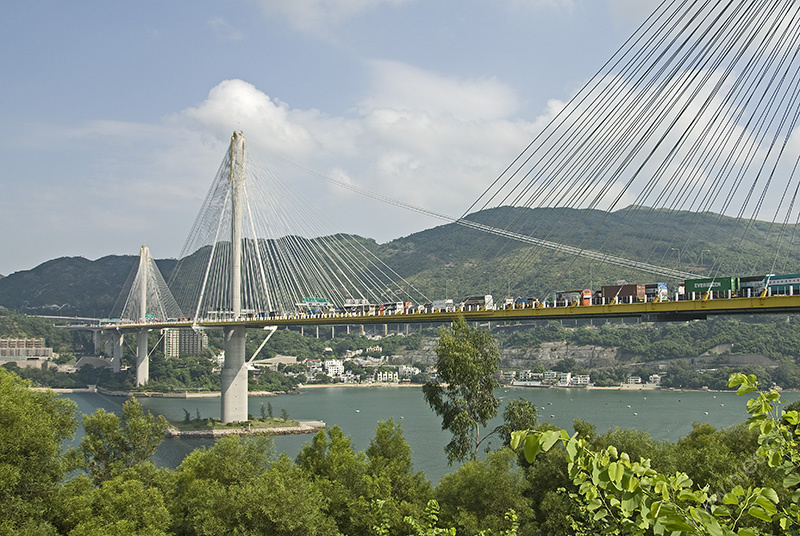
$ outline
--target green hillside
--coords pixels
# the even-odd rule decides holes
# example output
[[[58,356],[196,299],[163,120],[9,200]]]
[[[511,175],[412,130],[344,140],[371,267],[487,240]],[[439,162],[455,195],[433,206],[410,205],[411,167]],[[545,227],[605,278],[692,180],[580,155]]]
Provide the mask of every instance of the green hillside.
[[[716,274],[750,274],[795,271],[800,267],[800,248],[795,247],[782,255],[782,264],[776,267],[772,262],[776,255],[770,237],[775,234],[765,222],[749,223],[708,213],[700,214],[671,211],[630,208],[611,213],[588,210],[558,209],[525,209],[504,207],[481,212],[468,217],[483,224],[546,240],[703,275]],[[664,280],[636,270],[605,264],[496,236],[455,224],[447,224],[392,241],[379,247],[379,256],[430,298],[443,297],[447,287],[448,297],[463,297],[469,294],[489,293],[498,296],[542,296],[555,290],[591,287],[615,283],[619,280],[646,283]]]

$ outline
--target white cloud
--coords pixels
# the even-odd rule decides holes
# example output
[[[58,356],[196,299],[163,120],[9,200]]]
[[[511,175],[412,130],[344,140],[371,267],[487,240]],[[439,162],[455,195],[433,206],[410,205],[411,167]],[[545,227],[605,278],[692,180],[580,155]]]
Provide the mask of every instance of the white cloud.
[[[209,20],[206,24],[216,35],[226,40],[233,41],[242,41],[244,38],[244,33],[239,29],[233,26],[230,22],[220,17],[216,17]]]
[[[258,135],[253,138],[260,139],[273,150],[290,154],[305,154],[316,148],[316,143],[310,131],[300,123],[289,119],[292,112],[287,104],[271,98],[251,84],[238,79],[222,81],[210,91],[207,99],[197,106],[185,109],[171,118],[172,122],[179,124],[186,122],[195,125],[208,132],[215,132],[224,137],[237,130]]]
[[[580,0],[506,0],[509,7],[515,10],[527,9],[528,10],[539,10],[546,9],[571,11],[576,7],[576,3]]]
[[[610,0],[610,4],[612,11],[617,19],[622,22],[639,22],[643,21],[662,3],[661,0]]]
[[[400,5],[414,0],[303,0],[297,1],[275,0],[256,0],[266,16],[279,15],[285,17],[294,28],[304,34],[320,36],[328,36],[331,27],[335,27],[347,20],[358,16],[363,13],[377,8],[382,5]]]
[[[435,73],[397,62],[385,61],[372,61],[372,83],[371,94],[361,102],[361,108],[366,110],[385,109],[400,112],[405,111],[422,112],[436,117],[447,114],[459,120],[492,120],[511,116],[519,109],[519,102],[514,91],[508,86],[493,78],[465,80],[445,77]]]

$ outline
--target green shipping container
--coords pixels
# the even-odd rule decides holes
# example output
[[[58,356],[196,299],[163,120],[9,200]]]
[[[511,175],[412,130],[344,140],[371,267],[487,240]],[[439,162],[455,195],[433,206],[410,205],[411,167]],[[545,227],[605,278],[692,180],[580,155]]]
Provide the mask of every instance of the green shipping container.
[[[735,294],[739,289],[739,277],[720,277],[717,278],[689,279],[685,281],[685,292],[689,295],[693,292],[698,295],[709,291],[718,292],[726,292],[730,291]]]

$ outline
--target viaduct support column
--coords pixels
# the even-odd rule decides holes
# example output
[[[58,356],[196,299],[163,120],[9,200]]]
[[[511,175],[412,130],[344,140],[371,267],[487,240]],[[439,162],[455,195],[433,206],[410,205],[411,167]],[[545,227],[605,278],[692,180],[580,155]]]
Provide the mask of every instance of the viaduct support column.
[[[143,386],[148,383],[149,379],[148,339],[148,328],[142,328],[137,333],[137,348],[136,371],[136,387]]]
[[[113,359],[112,363],[113,367],[112,370],[116,373],[120,372],[123,353],[123,335],[121,331],[116,330],[111,333],[113,341]]]
[[[94,355],[97,356],[100,354],[101,343],[102,329],[96,329],[92,331],[93,337],[93,341]]]
[[[241,326],[226,328],[224,334],[224,344],[225,356],[223,368],[221,373],[222,407],[222,423],[247,421],[248,415],[248,375],[245,360],[246,327]]]
[[[104,353],[107,359],[113,360],[113,339],[111,334],[107,332],[104,332],[103,335],[104,349]]]

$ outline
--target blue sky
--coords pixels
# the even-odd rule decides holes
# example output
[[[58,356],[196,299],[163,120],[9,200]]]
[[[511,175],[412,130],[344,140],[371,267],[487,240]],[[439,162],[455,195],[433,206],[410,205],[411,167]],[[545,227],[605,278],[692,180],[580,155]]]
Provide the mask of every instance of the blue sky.
[[[0,62],[4,74],[0,92],[0,248],[0,275],[28,269],[59,256],[82,256],[93,259],[112,254],[135,254],[146,243],[156,258],[177,257],[234,130],[243,129],[249,149],[275,151],[314,170],[366,189],[439,212],[459,216],[636,27],[656,3],[651,0],[291,0],[80,2],[14,0],[4,3],[0,25]],[[308,176],[289,177],[335,225],[329,232],[353,232],[383,242],[442,223],[358,195]]]

